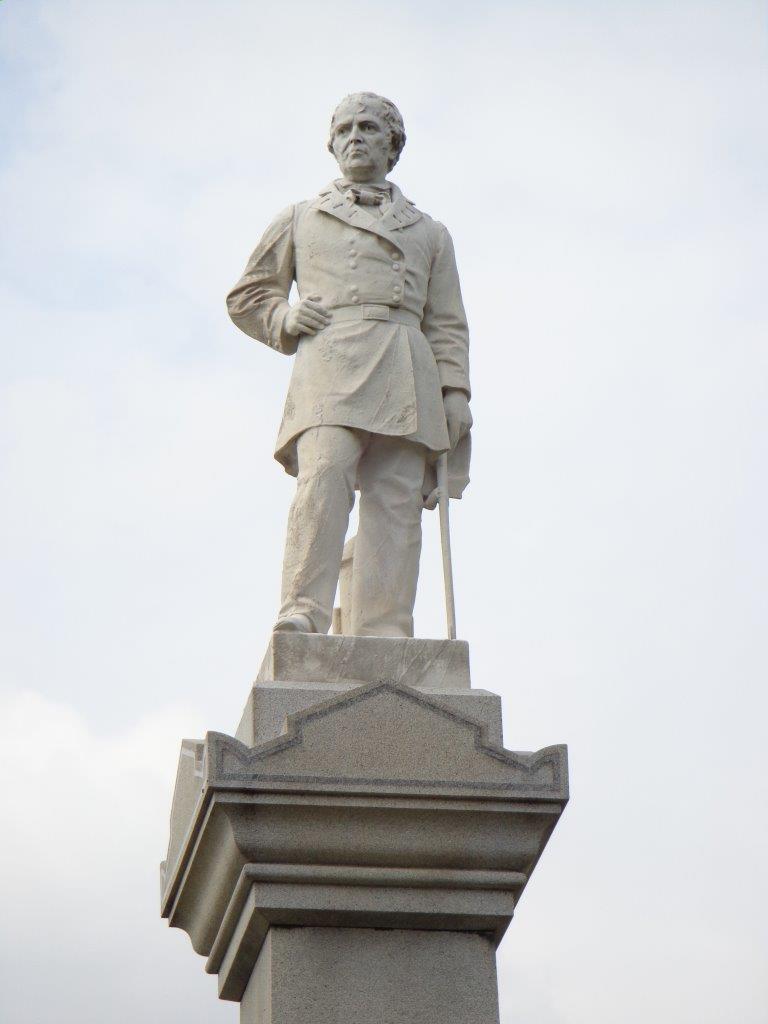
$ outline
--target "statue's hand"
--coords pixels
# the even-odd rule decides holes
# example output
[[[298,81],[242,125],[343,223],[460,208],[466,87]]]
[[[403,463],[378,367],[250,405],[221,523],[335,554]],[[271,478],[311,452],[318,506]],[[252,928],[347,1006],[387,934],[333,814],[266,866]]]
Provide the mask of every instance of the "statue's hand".
[[[288,335],[296,337],[302,334],[313,335],[327,326],[331,321],[331,315],[322,304],[319,296],[313,295],[301,301],[290,309],[285,318],[283,329]]]
[[[450,388],[445,391],[443,399],[449,437],[449,441],[451,449],[455,448],[458,443],[469,431],[472,426],[473,420],[466,394],[462,390]]]

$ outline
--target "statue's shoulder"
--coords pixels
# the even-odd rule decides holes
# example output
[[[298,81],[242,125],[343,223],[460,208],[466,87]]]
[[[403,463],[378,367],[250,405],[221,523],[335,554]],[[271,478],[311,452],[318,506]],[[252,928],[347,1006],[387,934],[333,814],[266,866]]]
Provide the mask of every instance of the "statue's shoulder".
[[[324,192],[296,202],[293,206],[293,210],[297,213],[304,212],[311,207],[319,205],[320,201],[324,198],[325,194]]]
[[[318,196],[314,196],[291,204],[283,208],[272,220],[265,233],[265,239],[275,238],[284,236],[289,237],[293,236],[300,221],[305,213],[316,205]]]
[[[290,229],[294,218],[295,203],[283,208],[273,217],[266,230],[265,238],[272,236],[278,236]]]
[[[273,223],[288,224],[295,221],[297,217],[311,207],[317,205],[319,201],[323,198],[324,192],[311,197],[292,203],[282,209],[273,219]]]
[[[424,211],[419,209],[414,206],[414,210],[419,214],[424,223],[427,230],[432,234],[438,237],[448,233],[446,227],[442,223]]]
[[[321,210],[328,202],[331,198],[331,188],[329,187],[322,190],[314,195],[294,203],[290,208],[292,217],[294,224],[298,223],[306,214]]]
[[[451,236],[445,225],[406,199],[406,203],[412,212],[413,220],[426,235],[432,248],[435,253],[442,251],[447,246],[452,246]]]
[[[417,220],[422,224],[422,228],[437,240],[450,235],[444,224],[419,207],[413,200],[402,194],[402,199],[407,212],[413,218],[414,224]]]

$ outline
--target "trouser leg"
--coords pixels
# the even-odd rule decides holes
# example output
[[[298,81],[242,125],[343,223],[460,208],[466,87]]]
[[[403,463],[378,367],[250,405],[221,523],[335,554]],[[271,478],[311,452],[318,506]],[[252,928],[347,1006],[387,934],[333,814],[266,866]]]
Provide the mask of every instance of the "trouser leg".
[[[357,469],[360,492],[359,528],[355,542],[352,584],[352,632],[356,635],[413,636],[413,609],[415,601],[421,546],[422,487],[425,467],[425,450],[420,446],[400,438],[373,435]]]
[[[309,616],[317,632],[327,632],[331,622],[333,604],[350,510],[354,502],[354,491],[357,468],[367,437],[363,432],[335,426],[319,426],[305,431],[297,440],[298,473],[296,494],[289,515],[283,570],[281,618],[298,613]]]

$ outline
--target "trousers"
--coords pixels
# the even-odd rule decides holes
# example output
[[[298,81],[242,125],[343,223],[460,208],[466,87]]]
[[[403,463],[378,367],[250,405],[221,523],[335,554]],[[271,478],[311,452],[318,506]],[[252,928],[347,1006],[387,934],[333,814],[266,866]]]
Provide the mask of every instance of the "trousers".
[[[327,632],[332,618],[333,603],[356,483],[360,491],[359,527],[355,542],[352,575],[352,631],[353,635],[405,637],[413,636],[413,616],[421,548],[422,490],[426,456],[424,447],[406,440],[345,427],[327,425],[306,429],[297,440],[298,473],[296,494],[289,515],[283,570],[281,617],[299,613],[309,616],[317,632]]]

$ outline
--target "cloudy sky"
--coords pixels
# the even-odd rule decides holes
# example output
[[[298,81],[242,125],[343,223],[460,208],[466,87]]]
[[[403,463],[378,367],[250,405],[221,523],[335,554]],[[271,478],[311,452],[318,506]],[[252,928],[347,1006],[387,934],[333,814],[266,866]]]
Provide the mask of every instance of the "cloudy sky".
[[[0,812],[0,1019],[9,1024],[126,1024],[137,1021],[236,1022],[237,1006],[220,1002],[186,936],[158,920],[158,878],[180,737],[234,730],[275,616],[283,529],[293,483],[270,458],[291,362],[244,337],[227,320],[222,301],[267,222],[284,205],[317,192],[336,172],[324,145],[330,112],[342,94],[368,88],[392,97],[404,113],[409,140],[394,180],[454,234],[473,338],[475,449],[473,483],[453,514],[460,635],[471,642],[474,684],[503,694],[506,744],[518,750],[569,742],[573,796],[498,955],[503,1024],[764,1023],[768,1017],[766,895],[766,636],[768,373],[768,7],[748,0],[550,0],[282,3],[247,0],[4,0],[0,6],[2,379],[0,383]],[[443,635],[437,525],[428,520],[416,632]]]

